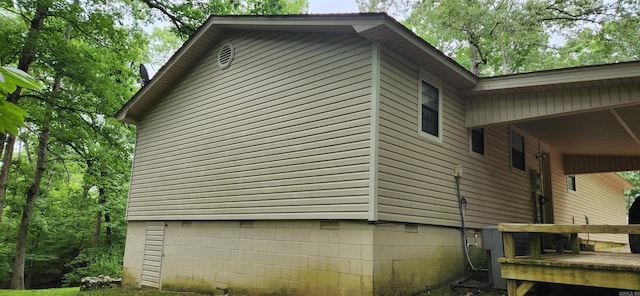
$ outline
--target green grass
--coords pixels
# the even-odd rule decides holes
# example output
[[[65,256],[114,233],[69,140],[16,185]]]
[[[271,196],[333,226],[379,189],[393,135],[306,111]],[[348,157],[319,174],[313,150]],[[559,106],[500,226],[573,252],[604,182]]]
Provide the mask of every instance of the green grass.
[[[132,289],[109,289],[85,291],[80,292],[79,287],[75,287],[71,288],[44,289],[40,290],[8,290],[0,289],[0,296],[197,296],[203,294],[178,292],[167,292],[151,291]]]
[[[0,296],[60,296],[74,296],[78,295],[79,291],[79,287],[73,287],[71,288],[44,289],[40,290],[8,290],[0,289]]]

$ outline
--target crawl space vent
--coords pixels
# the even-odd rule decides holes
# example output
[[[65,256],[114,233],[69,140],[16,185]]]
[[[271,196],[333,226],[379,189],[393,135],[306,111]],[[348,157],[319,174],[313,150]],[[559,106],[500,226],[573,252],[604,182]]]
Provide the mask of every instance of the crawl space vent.
[[[227,43],[223,45],[222,46],[218,53],[218,64],[221,69],[224,69],[230,66],[234,56],[234,48],[232,44],[231,43]]]

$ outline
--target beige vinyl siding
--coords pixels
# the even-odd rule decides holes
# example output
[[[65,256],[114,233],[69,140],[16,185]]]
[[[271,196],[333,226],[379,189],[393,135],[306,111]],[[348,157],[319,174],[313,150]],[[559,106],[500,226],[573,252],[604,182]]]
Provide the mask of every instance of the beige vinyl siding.
[[[237,32],[227,36],[236,49],[235,57],[228,69],[220,70],[216,62],[219,45],[206,55],[199,64],[138,122],[138,136],[128,211],[128,220],[281,219],[293,218],[310,219],[366,219],[368,212],[371,79],[371,43],[355,35],[345,34],[314,34],[266,32]]]
[[[469,227],[480,227],[501,222],[532,222],[529,174],[510,167],[509,129],[506,125],[485,128],[486,156],[479,157],[470,153],[468,133],[464,123],[464,101],[449,90],[448,85],[443,87],[443,139],[441,144],[430,141],[418,134],[418,107],[417,103],[418,81],[418,68],[408,61],[384,48],[381,64],[379,152],[378,199],[379,219],[405,222],[452,226],[460,226],[460,220],[453,171],[455,165],[463,165],[463,176],[460,181],[462,194],[468,201],[466,216]],[[539,168],[534,155],[538,152],[537,141],[524,133],[525,139],[526,167]],[[437,77],[439,73],[430,73]]]
[[[611,173],[587,174],[576,175],[576,191],[571,191],[567,189],[566,175],[564,175],[563,170],[562,157],[557,153],[552,154],[554,208],[554,221],[558,224],[586,224],[585,218],[585,214],[589,216],[589,220],[590,224],[627,224],[624,197],[624,189],[607,178],[606,174],[613,174]],[[580,234],[580,238],[608,242],[628,243],[628,235],[601,234]]]
[[[600,109],[637,102],[640,100],[640,86],[636,84],[617,84],[613,85],[592,85],[570,89],[545,90],[512,94],[496,94],[470,97],[466,116],[466,126],[471,127],[509,122],[532,118]]]

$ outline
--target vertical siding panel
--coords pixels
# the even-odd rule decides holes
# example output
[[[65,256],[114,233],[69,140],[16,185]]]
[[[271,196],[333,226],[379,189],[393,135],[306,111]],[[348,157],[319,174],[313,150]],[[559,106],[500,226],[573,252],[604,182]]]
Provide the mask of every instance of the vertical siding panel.
[[[501,96],[499,102],[498,110],[499,114],[499,120],[502,121],[507,121],[508,119],[508,113],[507,100],[509,99],[508,96]]]
[[[217,66],[217,48],[213,48],[196,67],[144,116],[137,126],[139,134],[132,176],[128,220],[277,219],[367,219],[369,202],[371,99],[371,43],[355,35],[343,34],[313,34],[236,32],[229,36],[237,51],[230,68],[222,70]]]
[[[640,84],[631,84],[613,85],[589,86],[566,89],[544,90],[520,92],[515,91],[511,93],[483,94],[469,97],[465,99],[474,103],[469,105],[467,112],[474,114],[482,112],[487,115],[480,118],[474,118],[473,122],[467,122],[467,127],[497,124],[507,124],[514,121],[552,115],[560,115],[588,111],[595,111],[604,108],[614,108],[632,102],[640,102]],[[519,99],[522,104],[516,104]]]
[[[603,103],[606,104],[613,104],[619,100],[625,100],[625,98],[622,98],[621,87],[623,86],[617,85],[613,85],[609,87],[610,91],[609,92],[609,96],[605,102]]]
[[[586,89],[580,89],[580,98],[581,102],[580,105],[581,109],[583,109],[590,108],[592,104],[590,103],[594,100],[599,97],[599,88],[594,90],[592,89],[584,88]]]

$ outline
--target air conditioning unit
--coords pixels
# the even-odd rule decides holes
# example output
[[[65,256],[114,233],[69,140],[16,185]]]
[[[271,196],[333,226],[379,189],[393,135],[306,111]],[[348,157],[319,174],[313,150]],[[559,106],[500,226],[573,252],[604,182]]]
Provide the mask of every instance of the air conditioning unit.
[[[506,289],[506,280],[501,277],[501,266],[496,259],[504,257],[502,235],[497,226],[486,226],[482,232],[482,247],[486,253],[486,265],[488,268],[489,283],[496,289]],[[529,240],[528,233],[514,233],[514,240],[516,251],[516,256],[523,256],[529,254]]]

